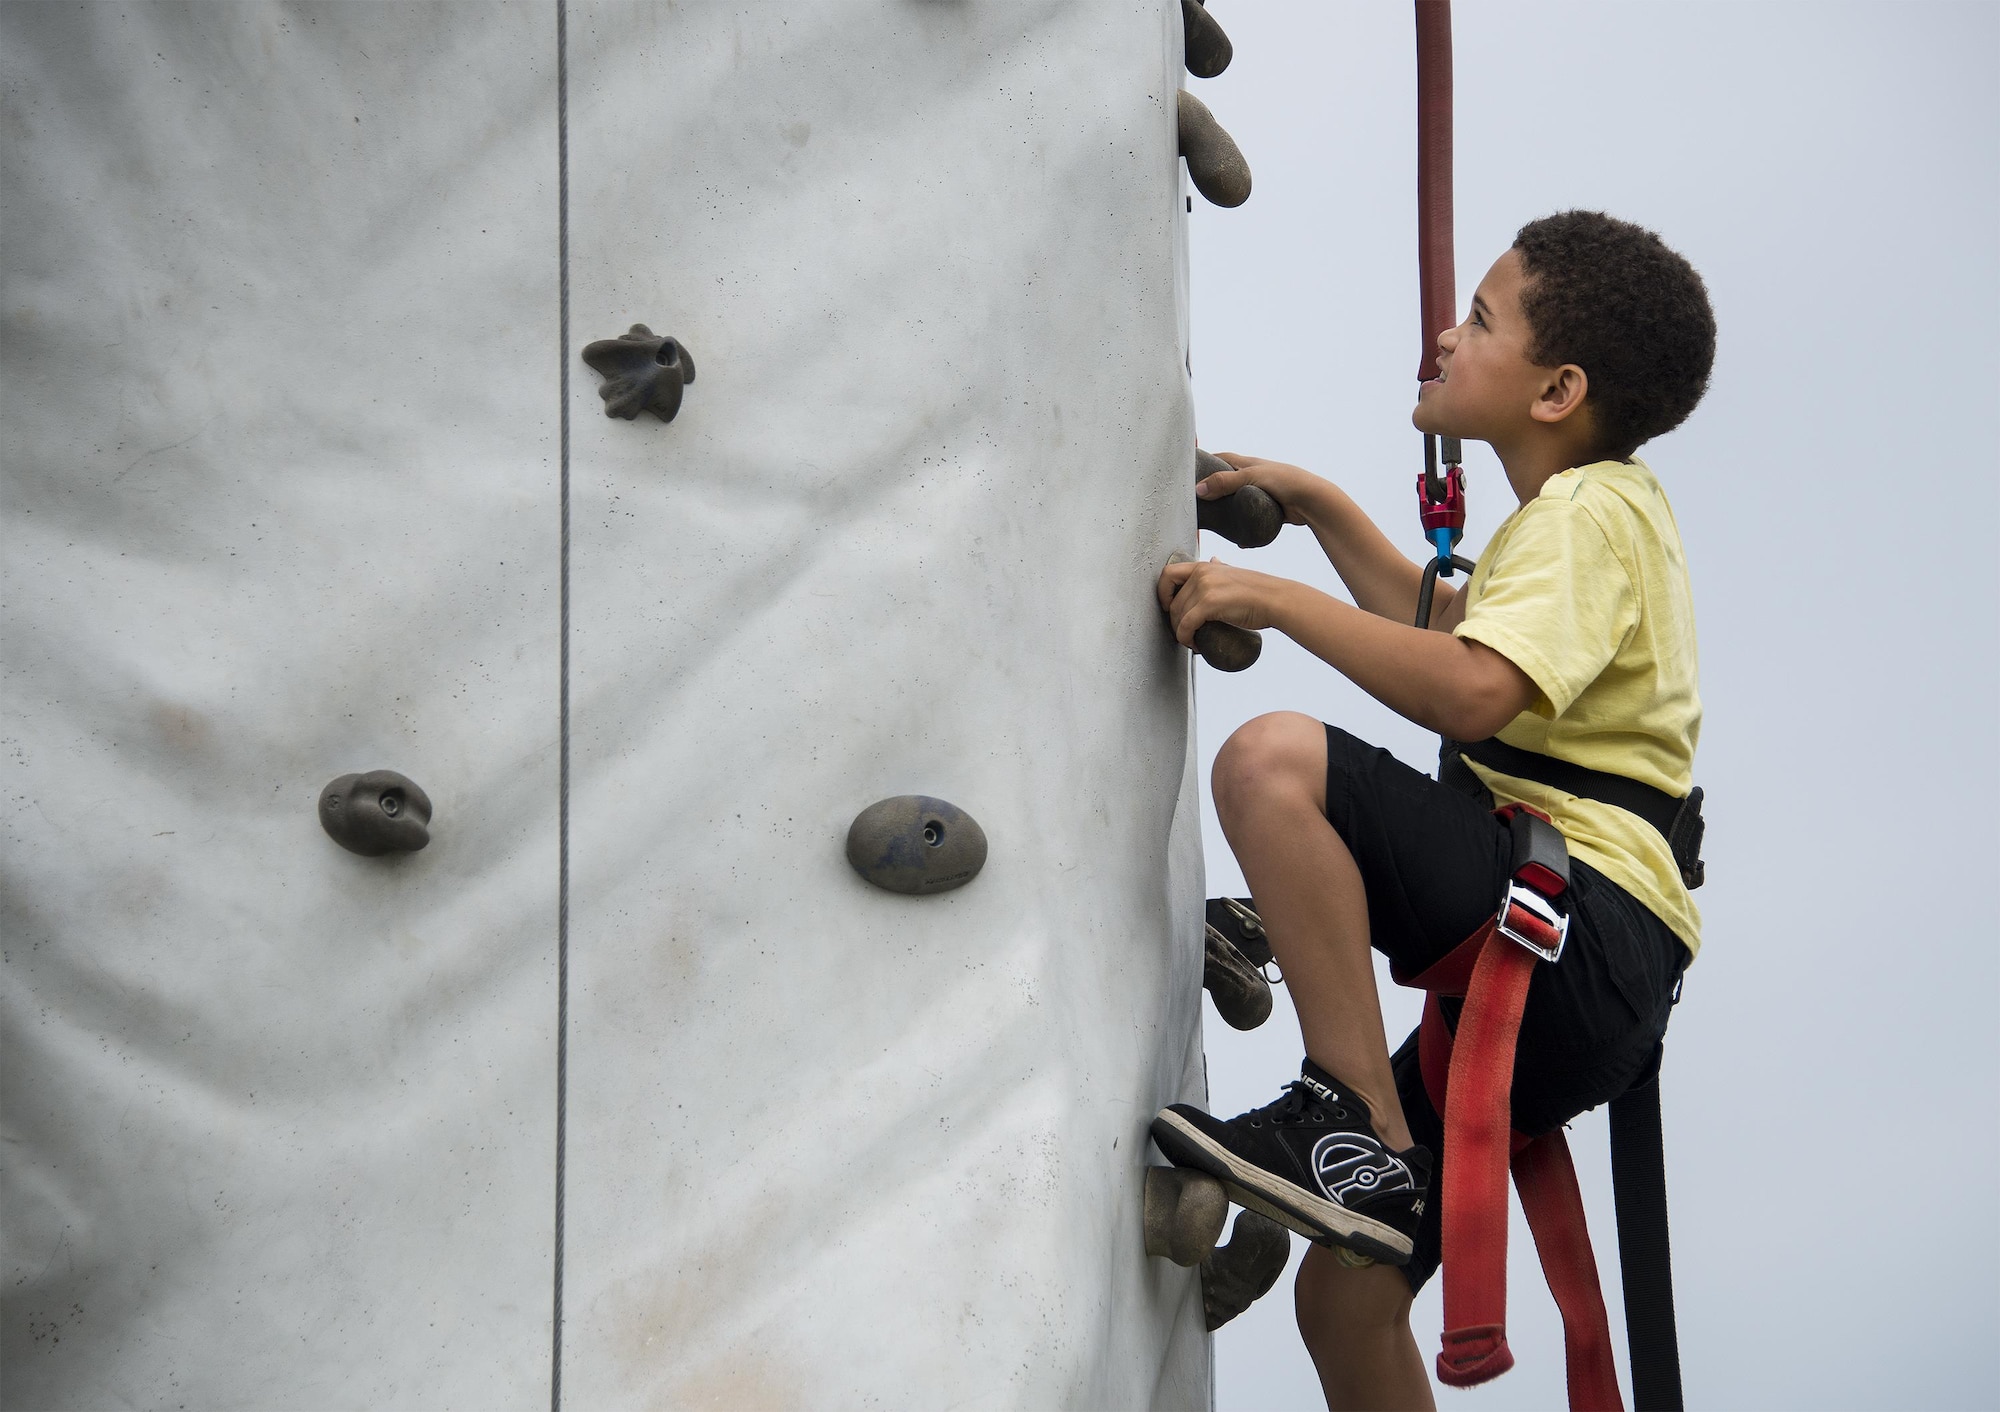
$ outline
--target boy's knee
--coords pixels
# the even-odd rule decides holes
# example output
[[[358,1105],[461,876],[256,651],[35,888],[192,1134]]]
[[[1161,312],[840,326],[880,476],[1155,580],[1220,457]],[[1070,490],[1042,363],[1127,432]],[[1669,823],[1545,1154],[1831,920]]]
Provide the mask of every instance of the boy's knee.
[[[1294,1286],[1295,1316],[1303,1338],[1317,1352],[1332,1353],[1341,1346],[1399,1335],[1406,1330],[1414,1295],[1400,1270],[1383,1264],[1357,1269],[1345,1265],[1331,1252],[1315,1248],[1302,1263]]]
[[[1216,756],[1211,779],[1213,797],[1218,812],[1226,816],[1238,813],[1249,801],[1276,791],[1303,788],[1311,799],[1323,796],[1326,767],[1326,726],[1310,716],[1293,712],[1277,712],[1255,718],[1233,732]]]

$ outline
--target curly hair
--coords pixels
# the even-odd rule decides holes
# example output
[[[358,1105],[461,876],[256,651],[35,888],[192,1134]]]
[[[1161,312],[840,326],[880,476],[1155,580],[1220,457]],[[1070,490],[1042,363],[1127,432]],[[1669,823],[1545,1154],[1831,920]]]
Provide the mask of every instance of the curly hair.
[[[1649,229],[1596,212],[1573,210],[1530,221],[1518,231],[1513,248],[1520,253],[1527,278],[1522,293],[1523,310],[1533,339],[1530,355],[1539,366],[1578,365],[1588,378],[1587,400],[1605,459],[1625,459],[1644,443],[1675,428],[1693,411],[1708,387],[1715,351],[1716,327],[1705,284],[1693,267]]]

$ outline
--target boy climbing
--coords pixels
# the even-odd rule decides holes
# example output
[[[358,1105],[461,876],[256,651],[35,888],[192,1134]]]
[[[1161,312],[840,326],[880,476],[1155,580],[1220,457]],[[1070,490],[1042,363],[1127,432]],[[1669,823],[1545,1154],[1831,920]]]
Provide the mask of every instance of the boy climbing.
[[[1161,1111],[1152,1134],[1169,1161],[1216,1175],[1237,1198],[1314,1239],[1296,1282],[1297,1319],[1331,1407],[1431,1407],[1430,1382],[1407,1320],[1413,1296],[1439,1265],[1442,1121],[1426,1092],[1415,1035],[1390,1056],[1369,954],[1372,945],[1408,977],[1424,972],[1488,922],[1515,869],[1511,831],[1493,807],[1521,802],[1551,818],[1569,845],[1568,939],[1557,960],[1534,965],[1515,1053],[1511,1094],[1514,1130],[1533,1137],[1621,1094],[1649,1071],[1701,927],[1683,867],[1656,822],[1578,787],[1596,771],[1676,802],[1689,795],[1700,716],[1691,594],[1673,512],[1637,448],[1683,422],[1705,392],[1714,354],[1714,321],[1700,275],[1653,233],[1599,213],[1572,211],[1528,223],[1481,281],[1465,321],[1439,336],[1438,378],[1423,385],[1412,420],[1422,432],[1489,443],[1519,501],[1460,593],[1439,585],[1428,630],[1414,627],[1421,573],[1338,487],[1297,467],[1239,455],[1200,486],[1205,499],[1259,485],[1313,532],[1354,600],[1351,605],[1296,582],[1214,562],[1170,564],[1158,587],[1179,642],[1210,621],[1281,630],[1400,714],[1469,750],[1448,752],[1441,784],[1335,727],[1292,712],[1264,715],[1236,731],[1215,760],[1213,798],[1298,1011],[1305,1053],[1301,1074],[1274,1103],[1224,1122],[1183,1104]]]

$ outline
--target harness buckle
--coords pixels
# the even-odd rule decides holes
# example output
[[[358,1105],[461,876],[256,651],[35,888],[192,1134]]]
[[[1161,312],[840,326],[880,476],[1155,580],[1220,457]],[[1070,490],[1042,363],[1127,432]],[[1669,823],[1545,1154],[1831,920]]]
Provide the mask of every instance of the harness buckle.
[[[1565,945],[1570,918],[1549,900],[1519,880],[1510,878],[1503,892],[1494,926],[1498,933],[1519,944],[1544,961],[1558,961]]]

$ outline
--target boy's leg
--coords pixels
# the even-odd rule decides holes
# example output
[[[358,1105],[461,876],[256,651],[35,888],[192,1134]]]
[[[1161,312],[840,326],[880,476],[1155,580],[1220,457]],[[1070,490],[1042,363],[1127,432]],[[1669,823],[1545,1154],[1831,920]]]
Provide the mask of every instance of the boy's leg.
[[[1303,714],[1275,713],[1251,721],[1231,736],[1217,756],[1212,777],[1213,797],[1222,828],[1241,866],[1298,1013],[1307,1058],[1347,1083],[1368,1105],[1377,1132],[1392,1148],[1407,1148],[1412,1142],[1393,1079],[1371,953],[1367,897],[1354,858],[1326,817],[1327,737],[1325,724]]]
[[[1408,1324],[1414,1292],[1401,1270],[1381,1264],[1359,1269],[1346,1265],[1332,1252],[1314,1245],[1308,1249],[1295,1283],[1295,1311],[1299,1330],[1315,1365],[1330,1412],[1346,1409],[1430,1409],[1435,1407],[1427,1368]]]
[[[1409,1102],[1399,1094],[1387,1051],[1370,945],[1414,973],[1434,962],[1490,916],[1506,871],[1508,833],[1489,811],[1377,749],[1304,716],[1281,714],[1255,720],[1236,733],[1218,758],[1213,784],[1219,815],[1244,868],[1299,1013],[1308,1055],[1298,1076],[1272,1104],[1225,1119],[1189,1104],[1168,1105],[1151,1124],[1154,1141],[1170,1162],[1216,1175],[1234,1200],[1273,1217],[1313,1240],[1400,1266],[1411,1259],[1430,1190],[1433,1153],[1427,1144],[1409,1144]]]

